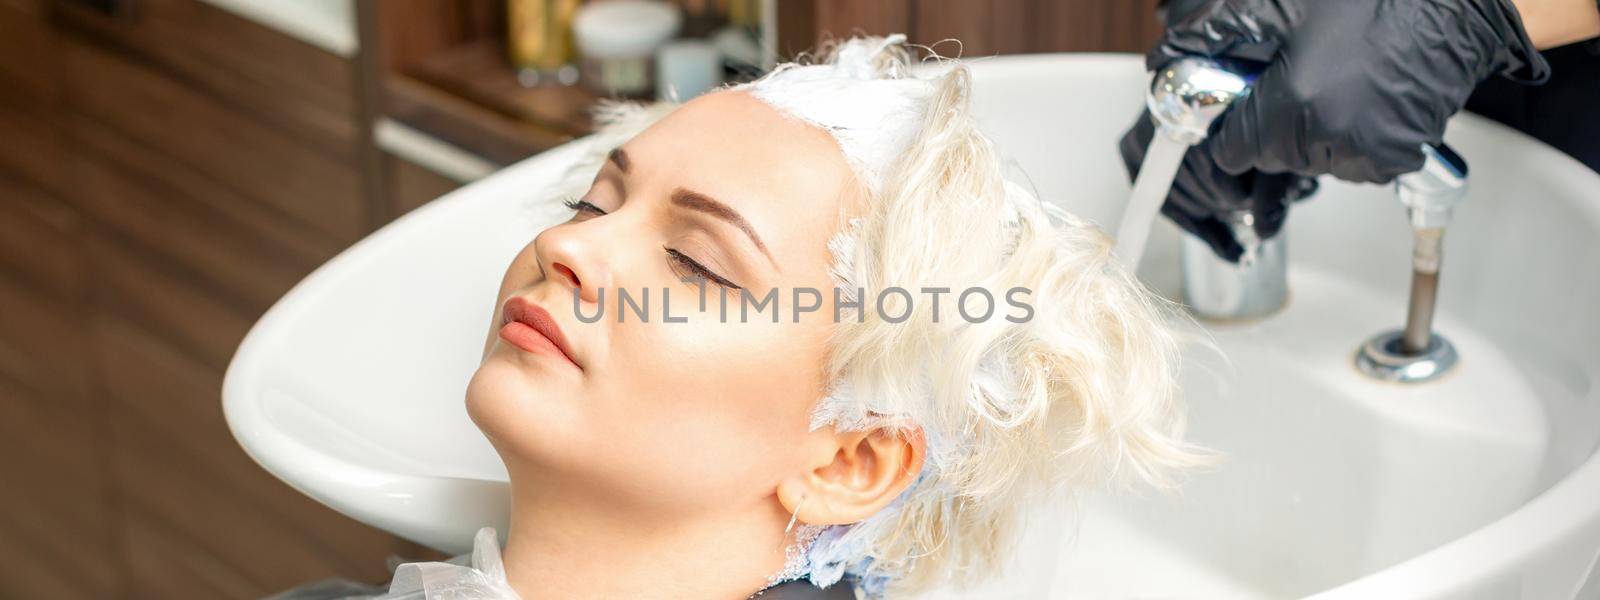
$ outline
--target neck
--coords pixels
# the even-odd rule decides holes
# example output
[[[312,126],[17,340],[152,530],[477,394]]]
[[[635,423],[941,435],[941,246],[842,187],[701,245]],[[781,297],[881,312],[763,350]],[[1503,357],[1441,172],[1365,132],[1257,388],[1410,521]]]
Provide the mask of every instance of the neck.
[[[663,514],[628,508],[590,498],[567,498],[558,493],[539,493],[521,488],[513,490],[512,517],[503,557],[510,585],[525,599],[556,598],[670,598],[742,600],[766,585],[767,578],[784,567],[783,527],[788,515],[779,513],[777,501],[761,502],[697,519],[664,518]]]

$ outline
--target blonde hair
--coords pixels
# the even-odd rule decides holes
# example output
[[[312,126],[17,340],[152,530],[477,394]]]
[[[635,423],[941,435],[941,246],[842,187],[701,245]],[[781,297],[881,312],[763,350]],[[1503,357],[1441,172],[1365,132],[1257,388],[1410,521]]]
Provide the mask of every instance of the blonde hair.
[[[823,587],[850,576],[866,597],[919,593],[944,584],[968,585],[993,575],[1008,557],[1024,507],[1054,491],[1085,489],[1108,479],[1170,487],[1174,470],[1204,462],[1205,454],[1181,441],[1185,421],[1178,400],[1179,339],[1174,319],[1184,318],[1172,303],[1148,290],[1112,255],[1113,241],[1092,223],[1042,203],[1020,185],[1004,180],[1002,159],[974,121],[970,106],[971,81],[967,67],[951,61],[930,77],[910,143],[889,165],[877,185],[862,185],[866,202],[842,216],[846,224],[830,243],[836,284],[870,308],[876,290],[914,285],[959,290],[982,287],[995,299],[1025,287],[1033,313],[1029,319],[990,318],[976,323],[954,317],[949,300],[936,318],[930,302],[888,302],[885,312],[910,316],[891,322],[872,309],[837,324],[826,374],[833,387],[814,409],[813,428],[920,430],[928,447],[922,473],[890,506],[860,523],[810,530],[802,574]],[[835,64],[850,53],[854,75],[868,82],[918,79],[901,38],[853,38],[819,54],[818,64]],[[602,117],[602,136],[623,142],[672,108],[614,105]]]
[[[865,581],[882,583],[889,595],[919,592],[942,583],[971,584],[994,573],[1008,556],[1022,508],[1052,490],[1084,488],[1103,480],[1141,481],[1167,488],[1172,470],[1200,463],[1204,454],[1181,441],[1184,422],[1178,399],[1179,344],[1173,321],[1183,313],[1141,284],[1112,254],[1113,240],[1093,224],[1060,210],[1054,223],[1044,204],[1002,175],[1002,160],[975,122],[970,107],[971,78],[965,66],[954,64],[938,77],[920,132],[890,172],[883,189],[848,230],[850,254],[839,258],[849,286],[870,290],[909,284],[957,289],[980,286],[999,298],[1015,287],[1031,290],[1031,320],[988,319],[978,323],[934,315],[931,303],[915,304],[910,319],[892,324],[870,310],[861,324],[848,319],[836,328],[828,373],[848,389],[822,401],[818,414],[848,415],[866,405],[904,427],[920,427],[929,445],[925,473],[896,505],[851,528],[863,543],[836,542],[870,557],[845,569]]]

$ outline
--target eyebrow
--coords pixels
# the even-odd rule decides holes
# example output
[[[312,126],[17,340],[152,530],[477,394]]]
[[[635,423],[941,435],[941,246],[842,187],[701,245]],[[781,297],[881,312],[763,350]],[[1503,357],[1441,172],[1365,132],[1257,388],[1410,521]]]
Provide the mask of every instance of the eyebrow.
[[[622,148],[618,147],[610,151],[608,155],[608,160],[616,164],[620,171],[626,173],[629,171],[630,163],[628,156]]]
[[[777,264],[764,243],[751,225],[736,211],[730,207],[706,195],[680,187],[675,190],[671,196],[672,203],[680,207],[705,213],[728,222],[743,231],[776,269]]]

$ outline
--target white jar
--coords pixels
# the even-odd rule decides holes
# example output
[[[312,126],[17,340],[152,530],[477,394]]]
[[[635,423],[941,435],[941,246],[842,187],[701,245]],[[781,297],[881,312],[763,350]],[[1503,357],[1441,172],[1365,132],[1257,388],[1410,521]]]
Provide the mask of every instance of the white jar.
[[[718,86],[723,82],[723,69],[721,55],[713,44],[704,40],[687,39],[674,41],[664,46],[658,51],[655,59],[657,98],[663,100],[685,102]]]
[[[635,97],[647,94],[652,86],[651,60],[656,51],[676,35],[681,24],[681,15],[676,7],[666,2],[651,0],[604,0],[582,5],[573,22],[575,39],[582,62],[584,79],[599,92],[621,96]]]

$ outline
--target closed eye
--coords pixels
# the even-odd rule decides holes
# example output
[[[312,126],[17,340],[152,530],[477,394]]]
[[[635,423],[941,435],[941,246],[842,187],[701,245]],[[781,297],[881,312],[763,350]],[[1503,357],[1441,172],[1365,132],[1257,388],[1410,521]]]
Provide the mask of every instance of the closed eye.
[[[707,280],[727,288],[739,289],[743,288],[718,274],[682,252],[671,248],[664,248],[673,269],[681,279],[697,278]],[[605,210],[590,202],[580,199],[570,199],[563,202],[567,208],[575,211],[580,214],[587,213],[598,216],[608,214]]]
[[[681,279],[699,278],[709,280],[723,287],[734,289],[743,289],[742,287],[717,274],[683,253],[675,249],[665,248],[669,261]]]
[[[598,216],[608,214],[605,210],[585,200],[579,199],[569,199],[563,202],[566,207],[579,213],[590,213]]]

